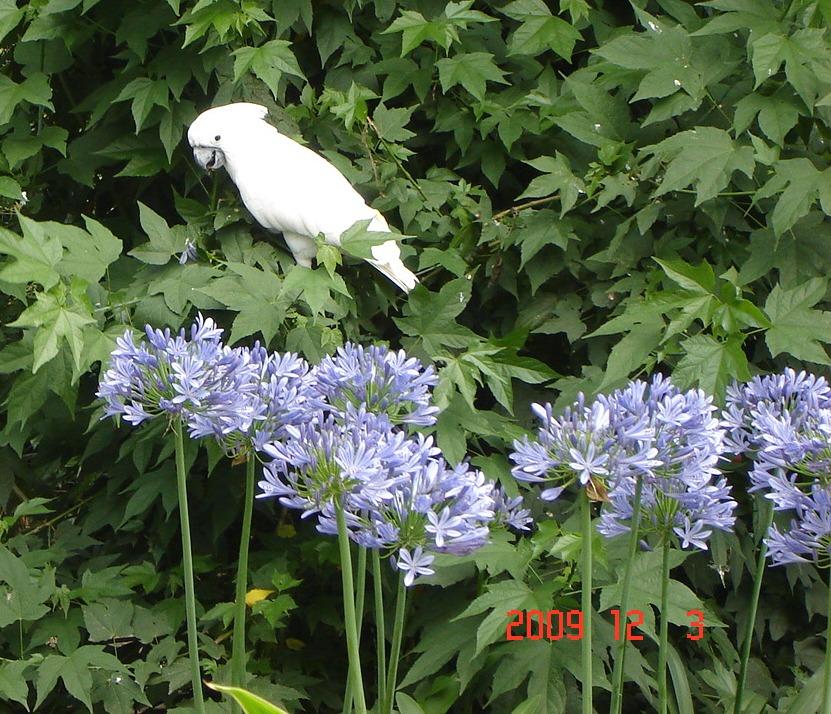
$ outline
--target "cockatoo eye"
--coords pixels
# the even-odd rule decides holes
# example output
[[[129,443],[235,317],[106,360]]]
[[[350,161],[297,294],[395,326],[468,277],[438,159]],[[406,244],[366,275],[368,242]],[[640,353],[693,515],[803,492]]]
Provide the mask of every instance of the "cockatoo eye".
[[[221,140],[221,135],[216,135],[214,138],[214,140],[218,142],[219,141]]]

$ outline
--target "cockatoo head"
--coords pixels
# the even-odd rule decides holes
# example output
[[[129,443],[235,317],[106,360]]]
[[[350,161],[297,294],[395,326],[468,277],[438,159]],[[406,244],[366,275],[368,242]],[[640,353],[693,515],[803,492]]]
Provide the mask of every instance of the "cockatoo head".
[[[267,109],[263,106],[251,103],[239,102],[209,109],[198,116],[188,128],[188,141],[193,150],[195,160],[204,170],[216,170],[228,162],[228,154],[232,149],[229,145],[229,138],[235,136],[246,136],[246,127],[250,128],[253,123],[262,121],[267,114]]]

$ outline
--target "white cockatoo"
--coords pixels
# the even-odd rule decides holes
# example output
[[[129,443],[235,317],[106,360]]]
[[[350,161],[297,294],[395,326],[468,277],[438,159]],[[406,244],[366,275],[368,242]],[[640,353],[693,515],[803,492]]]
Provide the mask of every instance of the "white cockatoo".
[[[216,170],[224,165],[237,187],[243,202],[257,222],[271,232],[281,232],[297,263],[308,268],[316,254],[315,237],[322,233],[328,243],[339,245],[342,233],[360,220],[370,220],[368,231],[389,232],[389,225],[378,211],[370,207],[335,166],[321,156],[284,135],[264,120],[268,110],[260,105],[240,102],[209,109],[199,115],[189,127],[188,140],[197,162],[206,170]],[[410,291],[419,280],[401,261],[399,248],[394,239],[372,247],[370,263],[404,291]]]

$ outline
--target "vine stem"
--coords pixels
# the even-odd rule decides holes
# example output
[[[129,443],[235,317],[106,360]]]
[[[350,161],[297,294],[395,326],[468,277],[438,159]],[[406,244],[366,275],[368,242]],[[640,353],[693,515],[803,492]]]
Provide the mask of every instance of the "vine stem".
[[[667,614],[668,608],[670,562],[669,558],[670,552],[668,537],[664,542],[662,555],[660,623],[657,679],[658,683],[659,705],[659,714],[667,714],[668,708],[667,677],[666,678],[668,639],[668,618]]]
[[[344,609],[344,620],[346,633],[349,664],[349,671],[357,714],[367,714],[360,661],[359,640],[356,618],[355,595],[351,557],[345,517],[342,504],[338,500],[335,505],[342,579],[342,590]]]
[[[253,507],[256,460],[253,453],[249,453],[246,463],[242,529],[240,540],[236,580],[235,601],[235,612],[233,634],[231,667],[232,685],[239,687],[245,686],[245,634],[246,602],[248,571],[248,558]]]
[[[753,637],[762,583],[766,565],[767,548],[764,539],[772,523],[774,512],[772,504],[767,502],[767,499],[760,499],[767,510],[763,534],[760,541],[754,577],[753,592],[748,613],[747,630],[742,646],[740,662],[740,670],[737,683],[736,696],[734,704],[734,714],[740,714],[742,708],[744,691],[746,682],[747,669]]]
[[[582,543],[582,564],[581,605],[584,621],[584,631],[581,643],[582,675],[582,714],[593,714],[592,669],[592,629],[591,625],[592,613],[592,534],[591,505],[587,489],[583,488],[581,497]]]
[[[181,419],[174,419],[175,453],[182,548],[186,608],[188,646],[194,701],[197,714],[205,714],[205,710],[200,671],[197,634],[194,579],[189,520],[185,463],[184,458],[184,443]]]
[[[383,595],[380,550],[372,549],[372,567],[376,629],[376,646],[377,688],[377,699],[379,708],[386,699],[386,654],[385,621],[383,602]]]
[[[367,549],[362,547],[358,547],[357,570],[355,581],[356,595],[355,593],[356,603],[357,634],[359,643],[361,637],[363,620],[365,596]],[[343,714],[351,714],[353,702],[352,685],[352,677],[348,676],[347,681],[347,685],[344,697],[344,705]]]
[[[397,674],[403,635],[404,618],[406,605],[406,587],[404,583],[404,573],[402,572],[399,577],[394,619],[393,632],[389,662],[386,679],[386,699],[382,714],[392,714],[393,708],[393,702],[396,690]]]
[[[827,606],[827,611],[828,621],[826,635],[826,648],[824,666],[824,680],[823,693],[822,714],[831,714],[831,569],[829,569],[829,584]]]
[[[637,554],[643,484],[643,478],[638,476],[633,501],[633,512],[628,547],[627,560],[620,600],[620,621],[623,631],[619,633],[620,641],[613,671],[613,687],[610,714],[621,714],[623,701],[623,689],[625,678],[625,658],[627,646],[626,635],[626,628],[629,597],[633,570],[633,562]]]

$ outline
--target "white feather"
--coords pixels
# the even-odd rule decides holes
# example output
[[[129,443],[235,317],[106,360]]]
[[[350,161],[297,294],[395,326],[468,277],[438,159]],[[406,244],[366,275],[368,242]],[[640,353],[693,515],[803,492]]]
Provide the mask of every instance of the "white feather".
[[[268,230],[282,232],[298,264],[309,266],[315,254],[314,238],[321,233],[330,244],[339,245],[342,233],[358,221],[372,219],[368,230],[388,232],[389,226],[381,214],[369,206],[336,167],[323,157],[280,133],[263,119],[267,110],[257,105],[239,103],[207,110],[194,121],[188,132],[188,139],[194,150],[215,149],[222,152],[222,159],[229,174],[239,190],[243,202],[256,220]],[[372,249],[374,260],[368,261],[404,291],[410,291],[419,280],[401,261],[397,242],[391,240]]]

